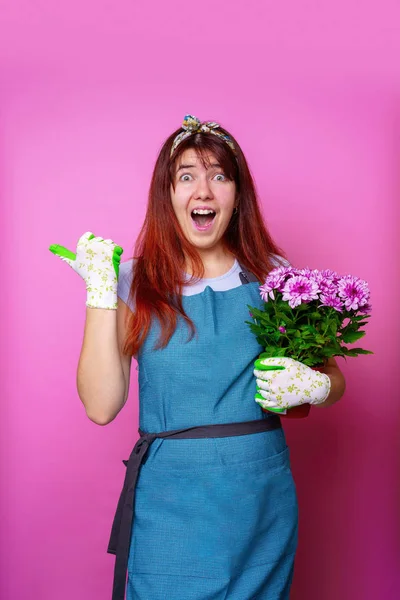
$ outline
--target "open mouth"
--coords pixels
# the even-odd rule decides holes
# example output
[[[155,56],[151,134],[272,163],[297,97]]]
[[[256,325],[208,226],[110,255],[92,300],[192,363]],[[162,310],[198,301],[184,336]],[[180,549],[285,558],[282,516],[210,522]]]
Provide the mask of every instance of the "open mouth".
[[[196,229],[200,230],[204,230],[209,229],[214,221],[216,214],[214,211],[197,211],[195,208],[191,213],[192,222]]]

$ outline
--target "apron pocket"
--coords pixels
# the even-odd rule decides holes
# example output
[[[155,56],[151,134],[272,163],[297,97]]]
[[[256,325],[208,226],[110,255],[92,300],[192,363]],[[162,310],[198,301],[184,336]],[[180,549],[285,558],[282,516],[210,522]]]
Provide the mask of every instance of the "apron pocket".
[[[228,579],[252,565],[271,563],[296,550],[297,541],[297,501],[295,488],[289,464],[288,448],[268,458],[252,461],[242,465],[221,466],[200,470],[159,470],[142,468],[136,489],[135,514],[128,568],[131,573],[153,572],[152,573]]]

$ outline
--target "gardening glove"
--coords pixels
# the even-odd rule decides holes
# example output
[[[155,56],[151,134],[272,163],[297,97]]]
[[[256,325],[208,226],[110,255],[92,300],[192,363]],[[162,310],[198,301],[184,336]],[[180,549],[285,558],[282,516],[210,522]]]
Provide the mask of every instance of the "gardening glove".
[[[286,413],[287,409],[306,403],[317,405],[324,402],[330,393],[331,382],[328,375],[314,370],[303,363],[288,357],[272,357],[255,360],[255,368],[253,372],[257,379],[257,392],[254,399],[262,408],[280,413]]]
[[[78,240],[76,254],[59,245],[50,245],[49,250],[65,262],[85,280],[87,292],[86,306],[92,308],[117,309],[117,290],[120,259],[123,252],[122,248],[116,245],[112,240],[94,236],[91,232],[87,232]]]

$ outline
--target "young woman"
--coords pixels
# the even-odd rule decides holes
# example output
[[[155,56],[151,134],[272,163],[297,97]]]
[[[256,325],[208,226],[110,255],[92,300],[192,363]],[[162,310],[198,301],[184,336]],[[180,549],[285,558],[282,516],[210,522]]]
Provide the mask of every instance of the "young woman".
[[[297,544],[298,507],[287,447],[279,416],[262,411],[254,399],[256,388],[254,361],[263,350],[245,322],[249,317],[248,306],[263,306],[258,287],[273,267],[288,264],[283,251],[273,241],[264,224],[251,174],[238,141],[217,123],[202,123],[194,116],[186,115],[182,126],[165,141],[157,159],[151,183],[146,219],[136,242],[134,258],[120,265],[122,247],[88,232],[79,239],[76,255],[59,246],[49,247],[85,279],[88,293],[86,326],[78,370],[78,391],[90,420],[103,425],[113,420],[123,407],[128,395],[132,355],[137,359],[139,372],[139,439],[126,463],[126,476],[114,520],[108,551],[116,555],[112,600],[123,600],[126,588],[128,600],[281,600],[288,599]],[[307,371],[312,404],[328,405],[340,397],[339,378],[303,366]],[[290,382],[283,370],[278,372],[284,391]],[[291,393],[292,406],[302,403]],[[330,368],[338,370],[334,360]]]

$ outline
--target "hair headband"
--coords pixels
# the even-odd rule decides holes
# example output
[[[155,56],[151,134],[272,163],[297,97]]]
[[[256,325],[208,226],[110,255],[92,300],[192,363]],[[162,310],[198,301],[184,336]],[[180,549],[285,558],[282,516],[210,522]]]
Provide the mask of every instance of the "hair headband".
[[[219,137],[227,143],[236,155],[236,150],[232,140],[229,135],[217,130],[221,126],[215,122],[205,122],[201,123],[198,118],[192,115],[185,115],[182,126],[184,131],[178,134],[175,138],[172,145],[170,156],[172,155],[178,145],[186,138],[196,133],[210,133]]]

